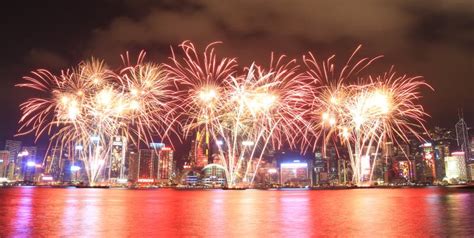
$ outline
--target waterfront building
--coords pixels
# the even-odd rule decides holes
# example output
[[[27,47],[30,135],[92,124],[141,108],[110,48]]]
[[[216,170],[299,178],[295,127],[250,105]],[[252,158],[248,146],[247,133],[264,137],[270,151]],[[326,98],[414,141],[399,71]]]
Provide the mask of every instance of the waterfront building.
[[[128,179],[134,183],[143,183],[147,184],[158,183],[169,183],[175,176],[175,172],[176,164],[173,158],[173,150],[162,143],[150,143],[150,149],[130,150],[128,153]]]
[[[416,177],[418,182],[425,183],[433,183],[436,178],[436,168],[434,152],[434,149],[431,142],[427,142],[419,145],[419,151],[415,154],[416,172]]]
[[[169,147],[164,147],[159,150],[159,154],[158,175],[158,179],[160,183],[170,183],[175,178],[176,174],[175,167],[176,169],[176,162],[173,157],[173,150]]]
[[[200,170],[209,164],[209,155],[210,151],[209,144],[210,139],[209,137],[209,133],[206,132],[202,133],[198,132],[197,131],[195,140],[192,141],[190,156],[192,163],[197,170]]]
[[[328,181],[327,170],[327,164],[325,160],[323,160],[323,157],[321,152],[317,151],[316,153],[315,151],[315,158],[313,163],[314,179],[313,177],[314,184],[312,185],[318,185],[329,182]]]
[[[60,177],[62,173],[61,168],[61,160],[63,156],[62,151],[59,147],[52,147],[54,148],[50,149],[45,159],[44,166],[44,174],[48,176],[51,176],[52,181],[60,181]]]
[[[137,171],[137,177],[135,182],[142,183],[155,183],[158,176],[158,165],[159,155],[157,150],[153,149],[140,149],[138,153],[138,157],[137,164],[138,162]]]
[[[468,167],[469,171],[468,175],[470,175],[470,181],[474,181],[474,163],[470,163]]]
[[[74,178],[73,175],[78,171],[73,167],[74,165],[73,160],[70,159],[66,157],[62,157],[64,158],[60,159],[60,170],[59,181],[64,182],[72,182]]]
[[[7,140],[6,139],[5,146],[5,150],[9,151],[10,155],[9,160],[12,161],[16,161],[17,156],[20,152],[21,150],[22,142],[21,141]]]
[[[0,178],[7,178],[7,170],[9,162],[10,154],[11,153],[7,150],[0,150]]]
[[[226,177],[224,168],[222,164],[220,162],[221,160],[214,158],[215,163],[213,163],[209,164],[202,169],[201,174],[201,181],[204,185],[213,186],[221,186],[225,185],[226,181]],[[198,181],[192,181],[192,176],[191,179],[187,177],[186,181],[188,184],[192,184]],[[219,156],[217,155],[213,155],[213,157]]]
[[[17,162],[18,154],[19,154],[21,150],[22,142],[20,141],[10,140],[6,140],[5,145],[5,150],[9,151],[9,162],[7,168],[8,179],[11,180],[16,180],[16,176],[18,173],[19,167],[18,169]]]
[[[465,161],[465,156],[463,151],[459,152],[453,152],[451,156],[447,156],[445,159],[446,167],[446,177],[449,181],[454,179],[455,180],[460,181],[460,180],[464,181],[468,180],[466,168],[467,169]]]
[[[40,171],[41,173],[41,163],[37,163],[37,147],[35,146],[23,146],[21,151],[19,155],[17,157],[17,162],[16,164],[18,169],[17,170],[17,180],[21,180],[30,182],[34,182],[37,178],[35,180],[35,175],[39,174]]]
[[[381,159],[377,161],[377,162],[374,168],[374,180],[378,183],[394,183],[398,184],[403,183],[414,181],[415,175],[415,162],[414,158],[410,153],[410,144],[400,144],[391,142],[387,142],[383,145],[381,153],[379,156]]]
[[[280,162],[280,184],[284,186],[295,187],[300,187],[312,185],[311,180],[309,166],[307,161],[302,159],[296,159],[294,160],[288,160]]]
[[[135,183],[138,179],[138,168],[139,166],[138,153],[136,150],[130,149],[125,153],[127,153],[126,158],[127,156],[128,170],[128,175],[127,173],[128,180]]]
[[[279,173],[277,160],[274,158],[264,158],[259,165],[255,175],[254,184],[258,187],[268,187],[273,186],[280,183],[279,178]],[[249,179],[251,179],[253,175],[253,171],[250,175]],[[255,165],[256,167],[257,162],[256,160]]]
[[[106,169],[108,172],[109,181],[113,183],[121,181],[126,179],[126,157],[127,141],[125,137],[119,136],[115,136],[112,145],[112,149],[111,149],[109,162],[107,165]]]

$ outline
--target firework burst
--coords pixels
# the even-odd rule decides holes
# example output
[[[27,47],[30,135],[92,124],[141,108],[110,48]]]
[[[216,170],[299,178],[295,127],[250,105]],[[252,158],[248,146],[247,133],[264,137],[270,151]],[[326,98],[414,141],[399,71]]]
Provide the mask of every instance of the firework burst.
[[[408,134],[421,139],[419,131],[425,131],[423,118],[426,114],[418,101],[420,97],[419,89],[423,86],[429,86],[418,77],[396,76],[392,69],[381,76],[374,77],[370,76],[361,76],[362,71],[370,66],[372,62],[381,57],[365,58],[352,63],[352,59],[360,48],[359,46],[339,72],[332,62],[334,55],[321,63],[311,54],[303,59],[308,69],[308,75],[321,84],[316,90],[311,119],[316,136],[315,145],[320,137],[322,138],[323,156],[325,157],[325,150],[328,142],[344,144],[347,148],[353,175],[352,179],[354,183],[361,185],[367,181],[371,182],[375,163],[380,146],[388,141],[397,143],[401,140],[408,141]],[[363,160],[370,160],[371,155],[375,156],[370,167],[363,166]],[[374,148],[376,152],[372,154]]]
[[[96,183],[104,166],[109,161],[114,136],[122,136],[136,144],[149,141],[153,135],[157,134],[163,136],[167,132],[169,115],[173,112],[172,107],[174,93],[169,89],[173,86],[166,78],[161,66],[149,63],[142,63],[144,53],[141,53],[136,65],[129,65],[116,74],[108,69],[103,61],[94,59],[80,63],[78,67],[70,70],[62,71],[58,77],[46,70],[32,71],[32,76],[24,77],[27,82],[16,86],[39,90],[45,97],[31,98],[19,106],[23,114],[20,120],[21,125],[18,135],[33,133],[38,138],[44,134],[50,135],[50,145],[68,151],[68,155],[83,161],[90,185]]]
[[[335,55],[320,62],[311,52],[302,59],[307,71],[302,71],[296,61],[283,56],[276,57],[272,54],[268,67],[254,63],[247,67],[240,67],[235,58],[219,58],[214,47],[220,42],[209,44],[201,54],[189,40],[179,46],[180,50],[177,55],[173,49],[169,64],[162,65],[144,61],[145,53],[140,53],[136,62],[132,62],[128,54],[122,55],[123,67],[117,71],[110,70],[103,61],[94,59],[80,63],[76,68],[62,71],[57,76],[44,69],[33,71],[31,75],[23,78],[27,82],[16,85],[37,90],[43,96],[31,98],[20,105],[21,113],[19,135],[34,134],[36,138],[46,134],[51,138],[51,146],[65,148],[76,158],[84,161],[90,184],[97,182],[111,152],[114,136],[120,136],[138,146],[143,143],[147,144],[156,136],[167,138],[170,133],[181,134],[183,139],[194,133],[205,135],[206,141],[216,143],[218,148],[217,155],[220,165],[225,171],[228,186],[235,186],[239,183],[252,184],[264,153],[271,147],[277,149],[287,146],[305,151],[322,143],[323,157],[326,157],[326,144],[337,143],[346,146],[349,153],[354,182],[360,185],[367,180],[366,168],[362,166],[362,159],[371,155],[372,148],[376,149],[368,180],[372,181],[372,174],[379,148],[385,142],[407,141],[410,134],[422,139],[417,132],[425,129],[423,125],[426,114],[418,101],[421,87],[429,86],[418,77],[397,76],[393,69],[379,76],[363,75],[364,70],[381,56],[355,60],[359,46],[340,69],[335,65]]]
[[[218,146],[219,157],[225,171],[228,186],[235,186],[239,181],[252,184],[255,177],[256,170],[249,170],[255,157],[257,168],[268,145],[278,148],[283,144],[288,144],[292,146],[298,141],[302,140],[298,133],[303,123],[305,101],[304,97],[310,97],[306,92],[310,90],[302,79],[303,75],[297,72],[298,67],[293,60],[287,60],[283,56],[274,61],[272,57],[269,69],[253,64],[239,73],[236,60],[226,58],[218,59],[215,54],[214,44],[209,45],[201,57],[190,42],[186,42],[181,45],[184,53],[184,58],[177,58],[173,52],[172,63],[168,67],[171,75],[182,89],[183,115],[183,127],[185,134],[194,131],[209,134],[213,141],[221,141]]]

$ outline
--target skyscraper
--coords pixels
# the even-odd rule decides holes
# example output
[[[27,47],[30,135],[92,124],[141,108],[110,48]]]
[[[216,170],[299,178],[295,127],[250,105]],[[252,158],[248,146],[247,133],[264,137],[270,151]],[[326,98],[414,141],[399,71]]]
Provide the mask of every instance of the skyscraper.
[[[16,166],[18,154],[20,153],[22,143],[21,141],[7,140],[6,139],[5,146],[5,150],[9,151],[9,162],[7,168],[7,172],[8,176],[7,177],[11,180],[16,180],[16,178],[17,164]]]
[[[158,178],[161,183],[166,183],[171,182],[171,181],[175,176],[175,166],[176,168],[175,162],[173,158],[173,150],[169,147],[163,147],[159,152],[159,171]]]
[[[157,150],[153,149],[139,149],[138,153],[132,152],[130,153],[129,164],[130,170],[130,174],[129,178],[132,182],[137,183],[154,183],[158,177],[158,167],[159,155]]]
[[[0,150],[0,178],[6,178],[7,176],[7,170],[9,162],[10,152],[7,150]]]
[[[465,158],[469,158],[470,149],[470,145],[468,137],[468,130],[467,125],[463,118],[461,116],[460,119],[456,124],[455,126],[456,132],[456,137],[458,145],[461,150],[461,151],[465,152]]]
[[[466,166],[464,156],[464,152],[460,151],[462,152],[453,152],[451,156],[447,156],[445,159],[446,167],[446,177],[449,179],[464,180],[464,181],[468,179],[467,174]]]
[[[193,159],[194,164],[198,169],[202,169],[204,167],[208,164],[209,156],[209,133],[205,132],[205,133],[196,132],[196,138],[193,142],[192,140],[191,156]]]
[[[10,161],[16,161],[17,156],[21,149],[22,143],[21,141],[7,140],[6,139],[5,146],[5,150],[6,150],[10,152]]]
[[[18,156],[17,161],[17,167],[21,168],[17,172],[17,179],[19,180],[34,181],[35,179],[35,174],[40,168],[37,164],[37,147],[35,146],[23,146],[20,154],[23,156]]]
[[[62,150],[58,147],[49,150],[49,154],[46,156],[46,160],[44,164],[44,174],[52,176],[53,180],[55,181],[59,181],[61,173],[61,165],[60,161],[62,158]]]
[[[112,146],[109,163],[107,167],[108,167],[108,170],[110,182],[117,182],[118,179],[124,179],[125,177],[126,170],[125,161],[126,150],[127,146],[126,138],[121,136],[116,136],[115,135],[113,143],[112,141]]]
[[[468,129],[467,125],[462,116],[461,114],[460,116],[460,120],[456,123],[455,127],[456,133],[456,137],[458,146],[463,153],[464,151],[464,158],[466,166],[469,166],[472,161],[471,162],[470,152],[471,152],[469,140]],[[469,178],[471,177],[470,172],[470,170],[467,170],[468,175],[466,176]]]

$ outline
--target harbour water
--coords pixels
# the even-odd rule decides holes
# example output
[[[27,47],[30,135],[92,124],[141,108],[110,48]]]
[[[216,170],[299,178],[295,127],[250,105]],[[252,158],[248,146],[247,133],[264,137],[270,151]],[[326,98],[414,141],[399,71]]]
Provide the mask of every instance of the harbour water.
[[[319,236],[398,237],[402,236],[417,237],[439,236],[464,237],[474,237],[474,189],[439,188],[381,189],[323,190],[246,190],[238,191],[210,190],[183,190],[165,189],[143,190],[109,189],[16,187],[0,189],[0,237],[152,237],[310,237]]]

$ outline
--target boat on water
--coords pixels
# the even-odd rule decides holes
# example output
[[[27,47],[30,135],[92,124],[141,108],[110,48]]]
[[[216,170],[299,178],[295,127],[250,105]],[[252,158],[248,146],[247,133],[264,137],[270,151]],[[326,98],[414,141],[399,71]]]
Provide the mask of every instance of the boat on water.
[[[43,187],[58,188],[73,188],[76,186],[74,185],[62,184],[60,185],[56,185],[44,186],[40,186]]]
[[[226,190],[245,190],[248,188],[244,187],[224,187],[221,189]]]
[[[178,187],[173,187],[173,189],[178,190],[204,190],[213,189],[212,187],[204,186],[176,186]]]
[[[474,184],[460,184],[458,185],[452,185],[444,186],[447,188],[464,189],[474,189]]]
[[[74,187],[79,188],[92,188],[107,189],[111,187],[107,185],[96,185],[92,186],[88,185],[77,185]]]

